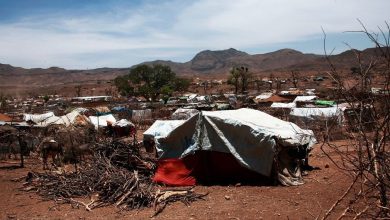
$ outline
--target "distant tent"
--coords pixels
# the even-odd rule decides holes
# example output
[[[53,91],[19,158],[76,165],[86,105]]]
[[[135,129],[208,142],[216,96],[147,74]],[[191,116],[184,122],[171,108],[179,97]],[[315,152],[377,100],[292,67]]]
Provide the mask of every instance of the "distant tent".
[[[296,103],[283,103],[275,102],[269,107],[274,108],[294,108],[296,107]]]
[[[143,110],[132,110],[132,116],[131,120],[134,122],[142,121],[143,120],[151,119],[152,117],[152,110],[150,109],[145,109]]]
[[[317,99],[318,97],[314,95],[315,96],[311,95],[313,96],[297,96],[294,100],[293,102],[302,102],[311,101]]]
[[[135,130],[135,125],[131,122],[125,119],[122,119],[114,123],[113,124],[114,133],[116,137],[121,137],[130,135],[134,134]]]
[[[172,114],[171,118],[175,120],[184,120],[188,119],[194,115],[198,114],[199,112],[198,110],[194,109],[189,109],[179,108]]]
[[[40,114],[24,114],[23,116],[23,120],[27,122],[33,122],[35,124],[39,124],[52,117],[55,116],[53,112],[46,112],[48,113]]]
[[[154,177],[154,181],[172,185],[192,185],[205,181],[223,180],[231,178],[243,178],[256,175],[270,177],[276,157],[278,162],[277,178],[283,185],[298,185],[303,183],[300,173],[299,165],[295,164],[296,158],[290,158],[286,152],[298,149],[305,152],[316,142],[312,131],[302,129],[292,123],[281,120],[260,111],[249,109],[239,109],[237,110],[216,111],[212,112],[203,111],[187,120],[170,130],[155,136],[156,146],[159,156],[158,168]]]
[[[277,102],[289,102],[290,100],[290,99],[282,97],[278,95],[273,95],[265,99],[257,101],[260,102],[274,102],[272,103]]]
[[[345,108],[335,107],[329,107],[327,108],[292,108],[290,114],[292,116],[304,118],[311,120],[313,120],[320,117],[327,118],[337,118],[338,123],[340,124],[343,122],[344,118],[344,112]]]
[[[89,118],[91,122],[95,127],[96,130],[99,127],[105,127],[109,124],[108,123],[114,124],[116,121],[115,117],[111,114],[107,114],[109,115],[97,116],[89,116]]]

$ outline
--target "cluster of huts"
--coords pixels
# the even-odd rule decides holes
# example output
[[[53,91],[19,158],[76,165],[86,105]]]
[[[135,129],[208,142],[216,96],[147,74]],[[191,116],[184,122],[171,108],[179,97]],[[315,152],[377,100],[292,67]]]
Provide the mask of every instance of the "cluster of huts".
[[[1,114],[0,121],[2,125],[7,124],[17,127],[44,128],[53,125],[68,127],[78,127],[89,126],[99,131],[108,131],[115,137],[131,136],[135,134],[137,129],[145,130],[143,134],[143,141],[146,151],[157,156],[159,162],[154,181],[170,185],[193,185],[199,183],[211,181],[224,181],[232,179],[260,179],[264,177],[275,179],[283,185],[298,185],[303,184],[302,174],[303,168],[308,166],[308,154],[316,141],[313,131],[302,128],[291,122],[285,121],[257,109],[285,109],[290,116],[306,118],[312,120],[318,117],[339,117],[342,124],[342,111],[347,107],[328,100],[323,100],[316,96],[313,90],[303,91],[291,90],[278,93],[273,92],[263,93],[257,96],[226,94],[203,96],[188,94],[170,99],[165,103],[160,102],[156,103],[146,102],[136,99],[116,102],[105,97],[82,99],[74,99],[80,106],[67,109],[60,114],[53,111],[49,111],[38,114],[25,113],[18,119]],[[98,106],[90,104],[94,102],[99,102]]]

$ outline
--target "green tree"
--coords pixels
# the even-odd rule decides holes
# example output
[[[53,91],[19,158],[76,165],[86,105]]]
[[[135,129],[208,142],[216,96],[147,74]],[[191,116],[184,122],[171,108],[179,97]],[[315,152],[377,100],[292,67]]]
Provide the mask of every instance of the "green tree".
[[[7,97],[2,93],[0,93],[0,109],[5,109],[7,105]]]
[[[118,92],[123,96],[127,96],[132,94],[134,93],[134,89],[129,83],[129,77],[127,76],[119,76],[114,79],[114,83],[117,88]]]
[[[235,90],[235,94],[239,93],[238,92],[240,79],[240,74],[238,70],[236,70],[238,69],[234,67],[230,70],[230,74],[228,80],[228,84],[230,84],[234,86]]]
[[[43,98],[43,99],[46,104],[49,100],[51,98],[47,95],[46,94]]]
[[[249,82],[250,75],[248,67],[247,67],[242,66],[238,68],[239,73],[241,80],[241,93],[245,93],[243,92],[247,91]]]
[[[190,82],[186,79],[176,77],[176,74],[172,71],[170,67],[165,65],[157,65],[151,66],[145,65],[141,65],[134,68],[130,70],[129,79],[132,84],[136,85],[138,95],[142,95],[146,98],[154,101],[161,95],[171,95],[175,91],[182,91],[187,90]]]
[[[174,87],[175,91],[179,91],[182,92],[187,91],[190,85],[191,81],[191,80],[184,78],[176,78],[174,84],[175,82]]]
[[[230,72],[230,74],[228,80],[228,84],[230,84],[234,86],[235,90],[235,94],[237,94],[240,87],[241,89],[241,93],[244,93],[248,88],[249,80],[251,76],[251,75],[248,68],[243,66],[239,66],[241,67],[233,67]]]

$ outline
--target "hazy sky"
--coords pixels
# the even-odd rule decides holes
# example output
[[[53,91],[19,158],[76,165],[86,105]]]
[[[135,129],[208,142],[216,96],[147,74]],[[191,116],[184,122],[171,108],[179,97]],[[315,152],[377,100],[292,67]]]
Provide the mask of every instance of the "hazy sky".
[[[127,67],[140,62],[159,59],[183,62],[190,60],[197,52],[208,49],[215,50],[234,48],[253,54],[269,52],[284,48],[290,48],[309,53],[323,53],[323,36],[321,27],[326,31],[328,40],[327,45],[329,50],[335,49],[335,53],[348,49],[344,42],[349,42],[354,48],[361,49],[374,46],[359,33],[345,33],[345,31],[362,30],[357,18],[361,20],[370,31],[377,31],[379,26],[384,27],[386,21],[390,21],[390,0],[223,0],[144,0],[20,0],[0,0],[0,62],[23,67],[45,67],[56,66],[73,69],[81,69],[101,67]]]

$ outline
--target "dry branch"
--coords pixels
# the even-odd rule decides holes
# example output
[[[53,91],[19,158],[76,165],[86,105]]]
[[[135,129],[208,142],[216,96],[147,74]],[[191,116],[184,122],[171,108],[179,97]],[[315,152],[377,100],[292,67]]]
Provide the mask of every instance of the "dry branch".
[[[144,157],[132,146],[112,141],[96,147],[93,157],[89,162],[81,166],[78,172],[66,173],[55,172],[37,173],[28,173],[28,182],[24,187],[36,191],[44,200],[53,200],[57,202],[75,204],[83,206],[89,211],[95,208],[111,205],[124,209],[139,209],[143,207],[151,207],[153,204],[155,208],[155,216],[159,213],[170,203],[177,201],[181,201],[187,205],[191,202],[201,199],[206,195],[196,193],[191,190],[175,191],[160,191],[158,185],[152,182],[153,169],[155,165],[153,160]],[[88,197],[96,197],[89,202],[83,202],[75,198],[83,198]]]

